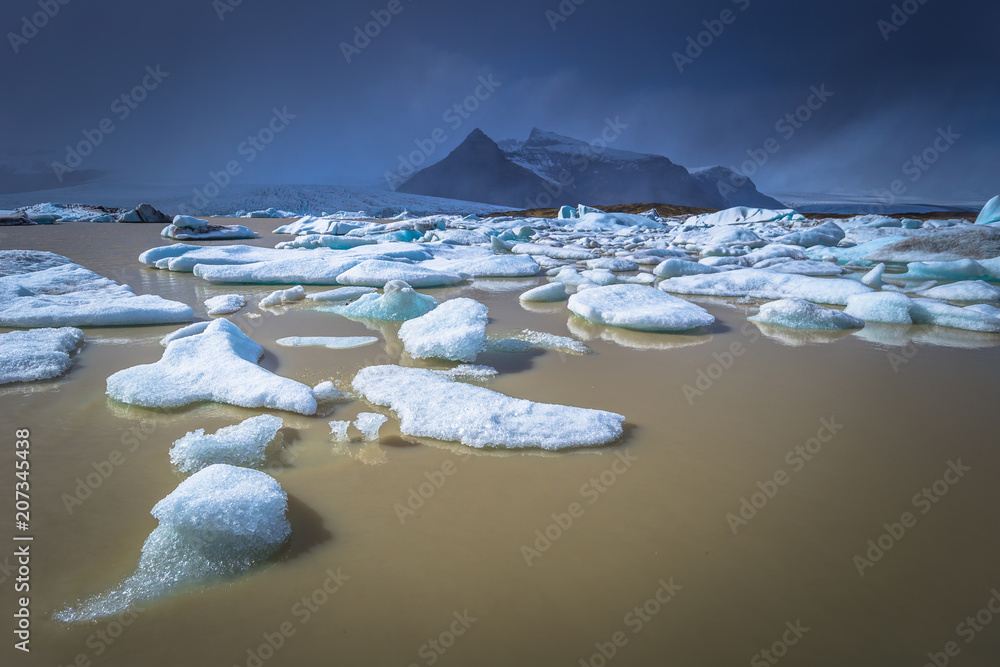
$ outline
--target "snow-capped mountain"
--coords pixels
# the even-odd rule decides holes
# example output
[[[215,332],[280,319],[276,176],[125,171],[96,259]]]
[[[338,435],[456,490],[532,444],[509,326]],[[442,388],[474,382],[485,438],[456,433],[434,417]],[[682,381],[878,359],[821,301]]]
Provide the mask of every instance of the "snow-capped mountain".
[[[420,171],[398,188],[399,192],[465,199],[520,208],[542,208],[582,202],[593,205],[642,202],[656,202],[708,208],[743,206],[783,208],[780,202],[759,192],[751,181],[724,167],[712,167],[690,171],[664,157],[609,148],[600,150],[583,141],[534,128],[526,141],[504,140],[498,144],[477,128],[443,160]]]

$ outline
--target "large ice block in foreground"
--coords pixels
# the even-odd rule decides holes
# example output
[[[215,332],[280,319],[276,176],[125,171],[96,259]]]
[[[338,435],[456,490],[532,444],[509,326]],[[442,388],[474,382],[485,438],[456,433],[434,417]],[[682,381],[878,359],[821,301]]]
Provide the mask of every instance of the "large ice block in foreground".
[[[577,315],[592,323],[642,331],[664,332],[689,330],[711,325],[716,319],[703,308],[684,300],[664,293],[648,286],[626,284],[592,288],[576,293],[569,298],[568,308]]]
[[[230,579],[265,561],[279,551],[291,535],[291,527],[287,518],[287,496],[276,480],[263,472],[217,463],[205,468],[188,478],[152,508],[151,514],[160,522],[143,544],[141,557],[134,573],[112,589],[55,613],[55,619],[68,623],[87,622],[120,614],[137,605],[183,589]]]
[[[65,327],[56,329],[49,328],[24,331],[14,331],[0,335],[0,385],[9,383],[34,381],[55,378],[69,370],[73,363],[72,353],[83,342],[84,334],[78,329]]]
[[[836,330],[864,328],[864,321],[858,318],[838,310],[826,308],[801,299],[791,298],[766,303],[761,306],[758,314],[748,318],[752,321],[797,329]]]
[[[430,312],[414,319],[407,320],[400,328],[398,334],[407,352],[414,358],[437,358],[450,360],[472,362],[484,348],[486,343],[486,335],[485,331],[488,319],[488,309],[477,301],[467,298],[459,298],[445,302]]]
[[[19,251],[0,251],[0,326],[13,327],[106,326],[124,326],[189,322],[194,318],[191,306],[152,295],[137,296],[128,285],[121,285],[73,263],[67,258],[45,252]]]
[[[762,269],[738,269],[716,274],[689,276],[668,279],[661,282],[657,288],[667,292],[696,295],[728,297],[744,297],[768,299],[798,298],[818,303],[837,305],[846,305],[847,299],[855,294],[873,292],[871,288],[852,280],[836,278],[820,278],[773,272]]]
[[[260,466],[264,463],[266,446],[273,440],[283,425],[283,419],[270,415],[259,415],[232,426],[221,428],[216,433],[206,435],[203,429],[198,429],[187,434],[173,443],[169,453],[171,462],[177,470],[183,473],[193,473],[214,464],[220,463],[251,468]]]
[[[309,415],[315,414],[317,407],[312,391],[308,386],[274,374],[258,366],[257,362],[263,354],[263,349],[228,320],[213,320],[202,332],[177,338],[168,343],[161,359],[155,363],[131,367],[113,374],[107,381],[107,394],[118,401],[143,407],[174,408],[202,401],[214,401],[250,408],[269,408]]]
[[[511,397],[486,388],[452,380],[443,374],[424,369],[406,368],[391,365],[367,367],[358,372],[352,386],[373,404],[390,407],[399,417],[401,431],[408,435],[460,442],[471,447],[540,448],[551,450],[605,444],[621,438],[624,416],[611,412],[535,402]]]
[[[437,305],[436,298],[418,293],[407,282],[394,280],[386,283],[383,295],[369,293],[346,305],[330,307],[329,310],[346,317],[392,321],[403,321],[419,317],[433,310]]]

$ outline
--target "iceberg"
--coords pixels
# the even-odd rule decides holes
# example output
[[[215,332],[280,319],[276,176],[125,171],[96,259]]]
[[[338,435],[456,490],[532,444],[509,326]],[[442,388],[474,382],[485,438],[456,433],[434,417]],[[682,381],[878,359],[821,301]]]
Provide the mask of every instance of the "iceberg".
[[[781,236],[774,240],[777,243],[806,247],[821,246],[835,246],[846,237],[843,229],[833,221],[828,221],[818,226]]]
[[[274,440],[283,425],[283,419],[270,415],[259,415],[232,426],[221,428],[214,434],[206,435],[203,429],[198,429],[173,442],[169,454],[171,462],[178,471],[184,473],[194,473],[213,464],[226,464],[256,469],[265,463],[265,450],[268,444]]]
[[[193,319],[193,309],[185,304],[152,295],[137,296],[129,286],[119,284],[73,263],[69,259],[50,253],[35,253],[31,251],[0,251],[0,327],[127,326],[189,322]]]
[[[212,225],[208,221],[190,216],[178,215],[174,217],[173,222],[161,231],[161,236],[178,240],[204,240],[249,239],[256,238],[260,235],[243,225]]]
[[[739,269],[715,274],[672,278],[661,282],[657,287],[666,292],[695,295],[768,299],[798,298],[822,304],[845,305],[850,296],[874,291],[870,288],[854,280],[838,278],[820,278],[773,272],[761,269]]]
[[[948,301],[987,303],[1000,303],[1000,289],[981,280],[967,280],[935,287],[919,292],[919,296],[929,298]]]
[[[652,272],[655,277],[663,279],[684,276],[718,273],[719,269],[714,267],[691,261],[684,259],[672,258],[667,259],[656,266]]]
[[[202,401],[214,401],[250,408],[269,408],[309,415],[315,414],[317,405],[311,389],[306,385],[274,374],[256,365],[264,350],[228,320],[219,319],[211,322],[201,332],[177,338],[168,343],[161,359],[155,363],[128,368],[111,375],[107,381],[107,394],[119,402],[143,407],[174,408]]]
[[[379,437],[379,431],[382,425],[388,421],[388,418],[381,414],[375,413],[363,412],[358,414],[355,420],[354,425],[362,434],[364,441],[378,441]]]
[[[927,324],[964,330],[995,333],[1000,333],[1000,319],[991,313],[984,312],[975,306],[971,306],[963,308],[931,299],[919,298],[914,300],[910,313],[915,324]]]
[[[611,412],[535,402],[511,397],[489,389],[456,381],[434,371],[388,365],[367,367],[359,371],[353,381],[353,387],[371,403],[391,408],[399,417],[401,431],[407,435],[459,442],[472,447],[531,448],[535,447],[549,450],[600,445],[615,441],[622,436],[624,417]]]
[[[562,283],[555,282],[533,288],[523,293],[519,297],[519,301],[530,302],[554,302],[565,301],[568,297],[565,287]]]
[[[983,208],[977,218],[974,224],[981,225],[991,224],[1000,222],[1000,194],[989,200]]]
[[[768,209],[744,207],[734,207],[709,214],[704,214],[687,218],[684,224],[691,225],[717,226],[728,225],[736,225],[752,223],[764,223],[780,221],[803,221],[807,219],[793,209],[772,210]]]
[[[277,290],[266,296],[260,301],[258,307],[262,309],[278,306],[287,303],[291,303],[303,300],[305,296],[304,288],[300,285],[282,290]]]
[[[173,593],[180,589],[209,584],[230,579],[264,562],[279,551],[292,533],[287,517],[287,496],[276,480],[262,472],[224,464],[215,464],[201,470],[182,482],[176,489],[153,507],[151,514],[160,522],[143,544],[141,557],[134,573],[112,589],[55,613],[55,619],[67,623],[87,622],[120,614],[139,604]]]
[[[468,298],[459,298],[447,301],[425,315],[405,321],[397,333],[410,357],[421,359],[433,358],[472,362],[485,347],[488,310],[483,304]]]
[[[50,379],[60,376],[69,370],[74,360],[72,354],[83,342],[84,336],[82,331],[76,328],[65,327],[16,331],[0,334],[0,385],[17,382],[26,382]]]
[[[364,295],[350,304],[331,307],[330,311],[350,318],[369,319],[391,321],[404,321],[419,317],[433,310],[437,305],[437,300],[431,296],[418,293],[404,281],[393,280],[386,283],[382,295],[373,293]]]
[[[757,314],[748,318],[752,321],[796,329],[834,330],[862,328],[865,324],[863,320],[841,311],[823,307],[801,299],[791,298],[764,303]]]
[[[912,324],[913,320],[910,315],[910,310],[913,305],[912,299],[905,295],[891,292],[873,292],[869,293],[854,295],[848,298],[844,312],[849,315],[860,319],[866,322],[907,325]]]
[[[708,326],[714,323],[715,318],[701,307],[679,298],[668,295],[651,287],[627,284],[592,288],[572,295],[569,299],[568,307],[576,315],[593,323],[641,331],[659,332],[684,331]]]

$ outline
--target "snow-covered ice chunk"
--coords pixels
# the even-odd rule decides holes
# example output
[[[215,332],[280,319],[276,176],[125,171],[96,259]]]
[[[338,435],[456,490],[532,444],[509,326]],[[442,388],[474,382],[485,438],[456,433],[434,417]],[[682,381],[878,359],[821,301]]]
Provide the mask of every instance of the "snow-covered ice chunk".
[[[712,266],[704,265],[699,263],[677,258],[672,258],[664,261],[656,266],[653,271],[653,276],[663,279],[684,276],[716,273],[720,270]]]
[[[860,328],[864,327],[864,321],[841,311],[823,307],[801,299],[791,298],[766,303],[761,306],[758,314],[748,318],[752,321],[798,329],[838,330]]]
[[[379,431],[382,425],[388,421],[388,418],[381,414],[377,413],[362,412],[358,414],[355,420],[354,425],[362,434],[365,441],[377,441],[379,438]]]
[[[639,266],[636,262],[622,258],[602,257],[595,259],[586,261],[585,264],[588,269],[604,269],[616,272],[638,271]]]
[[[206,300],[205,305],[207,309],[207,314],[212,316],[230,314],[241,310],[246,304],[246,300],[243,296],[235,294],[229,294],[212,297]]]
[[[274,307],[286,303],[291,303],[305,299],[305,293],[304,289],[300,284],[291,288],[275,291],[263,298],[259,303],[259,308],[263,308]]]
[[[280,338],[276,340],[277,344],[284,347],[324,347],[328,349],[351,349],[366,346],[375,343],[379,340],[377,337],[365,336],[352,337],[342,336],[316,337],[303,337],[296,336]]]
[[[827,221],[821,225],[784,235],[775,239],[776,243],[795,245],[804,247],[823,246],[835,246],[846,237],[844,230],[833,221]]]
[[[437,305],[437,300],[433,297],[416,292],[410,285],[403,281],[394,280],[386,283],[382,294],[366,294],[349,304],[330,308],[332,312],[352,318],[370,319],[392,321],[403,321],[419,317],[433,310]]]
[[[792,260],[776,259],[757,264],[754,268],[765,269],[772,272],[811,276],[837,276],[844,273],[837,263],[808,260],[800,261]]]
[[[965,280],[990,277],[990,271],[976,261],[969,259],[946,261],[912,262],[908,265],[907,272],[894,277],[903,280]]]
[[[989,313],[984,313],[975,306],[971,306],[963,308],[940,301],[929,299],[919,298],[914,300],[910,313],[915,324],[928,324],[972,331],[1000,333],[1000,319]]]
[[[49,379],[57,377],[69,370],[73,363],[72,353],[80,346],[84,338],[83,332],[76,328],[64,327],[16,331],[0,334],[0,385],[16,382],[25,382]]]
[[[399,337],[409,355],[415,358],[434,358],[470,362],[484,349],[486,341],[485,329],[488,321],[488,308],[474,299],[460,298],[447,301],[423,316],[406,321],[399,329]]]
[[[0,251],[0,326],[11,327],[110,326],[127,326],[189,322],[194,318],[191,306],[152,295],[137,296],[128,285],[121,285],[73,263],[66,258],[50,253],[34,253],[30,251]]]
[[[679,233],[674,239],[675,244],[686,244],[692,247],[701,249],[717,246],[744,246],[750,248],[756,248],[766,245],[766,242],[750,229],[741,227],[710,227],[706,229],[698,229]]]
[[[264,350],[228,320],[220,319],[208,323],[203,332],[178,338],[169,343],[161,359],[154,363],[127,368],[110,376],[107,381],[107,394],[119,402],[146,407],[174,408],[201,401],[214,401],[250,408],[270,408],[310,415],[316,412],[316,401],[309,386],[278,376],[256,364]]]
[[[336,388],[331,381],[323,381],[316,385],[312,390],[317,403],[325,403],[345,399],[345,394]]]
[[[870,293],[854,295],[848,298],[845,310],[847,314],[867,322],[908,325],[913,323],[909,312],[914,302],[910,298],[902,294],[890,292],[872,292]]]
[[[589,269],[581,272],[581,274],[586,280],[597,285],[611,285],[617,283],[618,279],[613,272],[607,269]]]
[[[846,305],[847,299],[854,294],[866,293],[874,290],[856,281],[837,278],[821,278],[779,273],[756,269],[739,269],[716,274],[673,278],[661,282],[657,287],[665,292],[696,295],[769,299],[799,298],[817,303],[837,305]]]
[[[527,302],[557,302],[566,300],[568,297],[565,287],[562,283],[555,282],[536,287],[525,292],[520,295],[519,300]]]
[[[57,612],[54,618],[64,622],[86,622],[119,614],[138,604],[175,592],[179,589],[209,584],[231,578],[265,561],[276,553],[289,538],[292,530],[287,518],[287,496],[276,480],[262,472],[224,464],[215,464],[201,470],[182,482],[176,489],[153,507],[151,513],[160,523],[143,544],[141,557],[134,573],[112,589]]]
[[[487,345],[488,349],[492,351],[515,353],[525,352],[535,349],[548,349],[578,354],[586,354],[591,351],[586,345],[572,338],[530,330],[522,330],[501,338],[489,338]]]
[[[348,442],[350,439],[348,435],[348,429],[350,425],[350,421],[334,420],[327,422],[330,428],[331,438],[333,442],[342,443]]]
[[[343,287],[316,293],[308,294],[306,298],[319,303],[330,303],[341,304],[353,301],[367,294],[371,294],[377,292],[376,288],[370,287]]]
[[[611,412],[535,402],[514,398],[486,388],[455,381],[429,370],[391,366],[374,366],[361,369],[354,378],[353,385],[370,403],[390,407],[399,416],[401,432],[413,436],[460,442],[468,446],[517,448],[536,447],[550,450],[605,444],[621,438],[624,416]]]
[[[169,453],[171,462],[178,471],[184,473],[193,473],[210,465],[221,463],[237,466],[255,468],[264,464],[266,446],[273,440],[283,425],[282,419],[271,415],[259,415],[232,426],[221,428],[215,434],[206,435],[203,429],[198,429],[187,434],[173,443]]]
[[[568,308],[577,315],[593,323],[642,331],[684,331],[711,325],[716,319],[701,307],[679,298],[671,296],[653,288],[640,285],[614,285],[589,289],[570,296]]]
[[[1000,289],[981,280],[967,280],[935,287],[920,292],[919,296],[935,299],[950,301],[987,303],[1000,303]]]
[[[540,270],[539,264],[529,256],[523,255],[489,255],[489,256],[452,260],[441,262],[434,261],[426,263],[426,267],[458,274],[464,274],[474,278],[503,278],[528,277],[537,275]]]
[[[337,276],[337,282],[346,285],[377,287],[382,287],[387,283],[394,280],[403,281],[414,287],[439,287],[457,284],[464,281],[466,277],[456,274],[439,271],[416,265],[393,261],[379,260],[366,260]]]
[[[861,283],[874,289],[881,289],[883,286],[883,277],[885,272],[886,266],[885,264],[878,264],[877,266],[865,274],[861,279]]]

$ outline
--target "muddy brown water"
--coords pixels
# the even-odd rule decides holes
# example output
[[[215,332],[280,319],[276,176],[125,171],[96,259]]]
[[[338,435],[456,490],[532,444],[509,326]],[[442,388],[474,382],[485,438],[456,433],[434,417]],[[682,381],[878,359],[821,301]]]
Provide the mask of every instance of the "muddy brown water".
[[[69,376],[56,381],[0,388],[0,447],[3,615],[3,664],[151,666],[312,665],[915,665],[933,664],[994,665],[1000,652],[999,587],[1000,454],[997,439],[1000,348],[992,337],[976,337],[965,347],[887,347],[856,335],[812,337],[761,331],[745,319],[745,308],[704,301],[720,323],[699,336],[638,334],[592,326],[571,317],[563,304],[522,309],[515,296],[532,281],[489,281],[430,293],[440,298],[471,296],[490,306],[491,334],[525,328],[585,338],[593,354],[487,354],[479,360],[502,371],[490,388],[519,397],[615,411],[627,416],[627,436],[615,446],[554,454],[484,451],[403,436],[391,417],[377,445],[333,447],[326,422],[373,409],[360,401],[341,404],[321,418],[286,414],[281,451],[271,451],[268,468],[289,494],[293,539],[281,558],[234,581],[148,603],[130,616],[68,626],[50,617],[65,605],[109,588],[133,572],[144,539],[156,525],[148,510],[182,481],[166,456],[171,442],[197,427],[213,431],[259,412],[217,404],[167,412],[120,406],[104,396],[106,378],[117,370],[160,358],[159,337],[176,327],[92,328]],[[212,286],[193,276],[143,268],[135,259],[142,250],[161,244],[158,225],[63,224],[0,230],[0,247],[51,250],[136,289],[191,303],[202,320],[204,298],[234,292],[259,299],[271,286]],[[230,318],[267,350],[263,366],[309,385],[328,378],[344,386],[363,365],[400,361],[396,324],[382,328],[379,344],[351,350],[279,347],[274,340],[291,335],[370,335],[365,325],[301,307],[248,320],[253,305]],[[16,429],[31,431],[31,653],[14,651],[13,494]],[[112,459],[119,462],[94,488],[78,491],[79,482]],[[254,221],[258,245],[274,246],[273,220]]]

